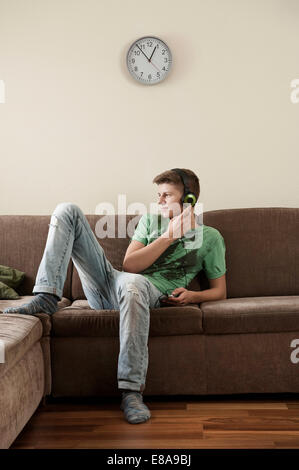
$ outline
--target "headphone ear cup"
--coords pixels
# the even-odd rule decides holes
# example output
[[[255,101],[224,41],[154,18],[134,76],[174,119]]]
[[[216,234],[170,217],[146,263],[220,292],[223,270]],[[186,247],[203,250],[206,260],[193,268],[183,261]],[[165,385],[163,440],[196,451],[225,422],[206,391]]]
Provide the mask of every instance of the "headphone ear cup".
[[[187,193],[184,197],[183,202],[186,203],[191,203],[191,204],[193,208],[196,203],[197,199],[195,195],[191,193]]]

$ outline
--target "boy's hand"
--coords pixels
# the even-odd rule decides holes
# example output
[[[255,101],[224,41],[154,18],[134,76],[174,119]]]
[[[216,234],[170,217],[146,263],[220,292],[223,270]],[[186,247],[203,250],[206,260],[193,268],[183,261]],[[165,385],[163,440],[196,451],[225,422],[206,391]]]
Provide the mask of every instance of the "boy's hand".
[[[172,293],[172,295],[178,295],[175,297],[169,297],[166,299],[162,300],[163,304],[167,304],[175,306],[179,306],[186,305],[192,303],[198,303],[194,296],[195,292],[193,291],[188,290],[182,287],[178,288],[176,288]]]
[[[183,237],[191,228],[194,221],[194,215],[193,208],[190,204],[187,208],[182,211],[179,215],[172,218],[169,223],[168,227],[166,231],[161,237],[169,238],[175,240]]]

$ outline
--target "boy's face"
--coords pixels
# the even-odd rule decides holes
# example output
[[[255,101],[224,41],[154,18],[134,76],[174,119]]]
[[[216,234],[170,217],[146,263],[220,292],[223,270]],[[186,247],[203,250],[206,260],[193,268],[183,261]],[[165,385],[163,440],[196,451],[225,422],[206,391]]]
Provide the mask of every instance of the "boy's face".
[[[171,218],[178,215],[182,212],[183,206],[181,202],[181,198],[183,194],[183,191],[179,189],[179,187],[173,184],[169,183],[162,183],[158,185],[158,203],[160,206],[161,213],[163,217],[167,218]]]

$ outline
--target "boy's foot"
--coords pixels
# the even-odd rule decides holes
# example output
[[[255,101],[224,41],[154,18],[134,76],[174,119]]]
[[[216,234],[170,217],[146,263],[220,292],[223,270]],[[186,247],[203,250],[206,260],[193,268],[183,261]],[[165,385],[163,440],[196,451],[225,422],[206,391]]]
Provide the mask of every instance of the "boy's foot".
[[[150,411],[147,406],[143,402],[143,398],[141,393],[139,392],[129,390],[122,393],[122,397],[121,408],[124,412],[125,417],[128,422],[132,424],[142,423],[148,420],[151,416]]]
[[[32,315],[36,313],[44,312],[45,313],[52,314],[58,310],[57,304],[59,299],[54,294],[42,293],[38,293],[29,303],[25,304],[18,307],[9,307],[4,310],[3,313],[16,313],[28,315]]]

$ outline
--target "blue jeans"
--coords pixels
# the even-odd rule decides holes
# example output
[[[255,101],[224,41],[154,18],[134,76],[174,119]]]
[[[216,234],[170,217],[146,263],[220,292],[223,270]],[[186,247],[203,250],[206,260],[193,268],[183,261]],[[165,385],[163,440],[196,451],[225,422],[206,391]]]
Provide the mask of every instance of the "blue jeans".
[[[71,257],[78,272],[88,304],[93,309],[115,309],[120,311],[119,335],[120,343],[117,378],[119,388],[140,391],[144,391],[148,362],[148,341],[150,314],[150,308],[161,307],[160,300],[162,294],[144,275],[115,270],[107,258],[81,209],[77,205],[70,203],[59,203],[55,209],[51,217],[45,249],[37,274],[33,293],[44,292],[56,294],[61,300],[69,262]]]

